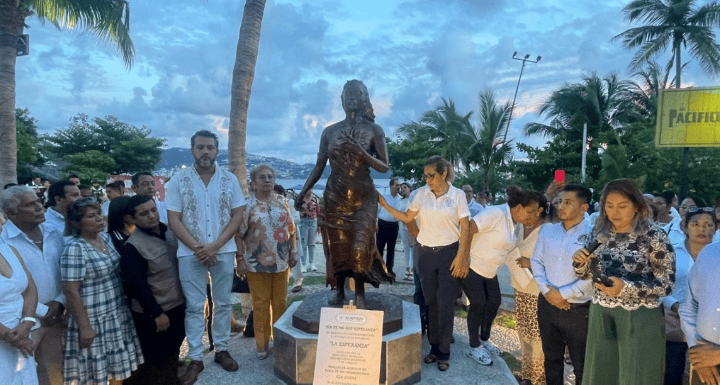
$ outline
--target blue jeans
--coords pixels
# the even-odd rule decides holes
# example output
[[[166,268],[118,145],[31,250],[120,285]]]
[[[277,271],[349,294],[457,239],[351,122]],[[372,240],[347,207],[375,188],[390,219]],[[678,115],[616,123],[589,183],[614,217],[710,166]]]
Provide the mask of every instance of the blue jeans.
[[[300,235],[300,242],[302,249],[303,262],[307,261],[307,263],[312,265],[314,260],[315,239],[317,232],[317,218],[301,218],[298,227]]]
[[[217,254],[217,263],[211,267],[204,266],[193,256],[186,256],[178,258],[179,264],[179,277],[186,301],[185,330],[189,347],[188,356],[191,360],[202,361],[203,357],[203,344],[202,339],[205,328],[204,315],[204,306],[207,296],[208,273],[210,277],[214,305],[212,331],[215,352],[227,351],[230,332],[230,321],[232,307],[230,301],[230,295],[234,272],[234,252]]]

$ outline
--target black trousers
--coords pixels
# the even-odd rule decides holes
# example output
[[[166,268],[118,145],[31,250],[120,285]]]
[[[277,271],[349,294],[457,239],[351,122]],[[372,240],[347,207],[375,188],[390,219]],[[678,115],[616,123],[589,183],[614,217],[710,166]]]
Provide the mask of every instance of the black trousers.
[[[165,312],[170,321],[169,329],[158,333],[154,319],[144,314],[131,311],[144,357],[144,362],[137,370],[132,373],[131,377],[123,381],[124,385],[146,384],[171,385],[181,384],[178,378],[178,362],[180,351],[180,347],[185,337],[185,328],[184,324],[185,314],[185,305],[183,304]]]
[[[683,376],[686,364],[686,355],[688,350],[688,346],[686,342],[666,341],[666,348],[665,385],[683,385]]]
[[[582,380],[588,329],[588,318],[590,302],[580,305],[575,305],[571,310],[562,310],[550,304],[541,293],[538,300],[538,321],[545,358],[544,365],[547,385],[562,385],[564,381],[564,360],[565,346],[567,346],[572,361],[576,384],[581,384]]]
[[[471,347],[478,347],[480,344],[480,340],[487,341],[490,336],[492,324],[497,315],[501,302],[501,295],[499,283],[497,276],[490,279],[484,277],[476,273],[471,268],[467,277],[460,280],[460,284],[470,303],[468,310],[467,318],[469,341]]]
[[[435,355],[442,360],[447,360],[450,356],[450,348],[454,323],[455,301],[461,293],[458,279],[451,277],[450,266],[457,253],[459,245],[457,242],[450,245],[441,247],[420,247],[418,259],[418,272],[420,277],[423,295],[428,306],[428,340],[431,346],[431,354]]]
[[[419,310],[421,322],[422,333],[425,334],[427,330],[428,322],[428,307],[426,303],[425,298],[422,291],[422,287],[420,278],[417,272],[415,270],[413,274],[414,278],[414,286],[415,288],[413,296],[413,302],[419,306]]]
[[[376,234],[376,242],[378,250],[381,256],[383,255],[383,251],[387,244],[386,265],[389,271],[393,272],[395,247],[399,232],[399,226],[398,222],[385,221],[381,219],[378,219],[378,230]]]

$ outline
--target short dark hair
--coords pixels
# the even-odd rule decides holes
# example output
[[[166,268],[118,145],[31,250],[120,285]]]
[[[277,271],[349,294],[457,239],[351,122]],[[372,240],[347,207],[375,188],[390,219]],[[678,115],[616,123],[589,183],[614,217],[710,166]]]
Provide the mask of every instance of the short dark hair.
[[[125,206],[125,214],[129,215],[134,218],[135,216],[135,210],[137,206],[144,204],[152,200],[155,201],[150,197],[142,195],[135,195],[130,198],[127,202]]]
[[[399,183],[399,179],[397,177],[393,177],[390,179],[389,186],[391,186],[396,183]]]
[[[667,206],[671,204],[674,197],[675,197],[675,193],[671,191],[665,191],[661,193],[655,196],[658,197],[662,197],[665,201]]]
[[[80,236],[81,228],[80,224],[81,220],[88,208],[94,208],[100,212],[101,212],[101,207],[95,198],[90,197],[86,198],[82,198],[75,201],[68,207],[65,220],[65,230],[64,235]]]
[[[215,141],[215,146],[218,147],[219,143],[218,136],[214,133],[208,130],[198,130],[191,138],[191,148],[193,148],[195,143],[195,138],[200,137],[213,138]]]
[[[49,186],[48,191],[48,207],[54,207],[56,204],[55,198],[58,197],[65,198],[65,186],[75,186],[75,184],[68,180],[62,180],[54,183]]]
[[[88,189],[90,189],[90,186],[83,184],[81,184],[77,186],[79,190]]]
[[[131,179],[132,181],[132,185],[138,185],[139,181],[139,178],[144,175],[150,176],[150,177],[154,178],[154,177],[151,173],[143,171],[142,171],[133,175]]]
[[[120,181],[115,181],[105,185],[106,190],[109,189],[120,191],[122,191],[123,186]]]
[[[515,206],[520,205],[526,207],[532,203],[530,202],[537,202],[539,205],[538,198],[533,191],[523,190],[517,186],[511,186],[506,189],[507,199],[507,203],[510,208],[517,207]]]
[[[274,192],[280,195],[285,195],[285,191],[284,187],[278,184],[275,184],[274,187]]]
[[[567,185],[561,190],[564,192],[574,192],[577,198],[582,202],[589,205],[592,197],[592,193],[589,189],[579,185]]]

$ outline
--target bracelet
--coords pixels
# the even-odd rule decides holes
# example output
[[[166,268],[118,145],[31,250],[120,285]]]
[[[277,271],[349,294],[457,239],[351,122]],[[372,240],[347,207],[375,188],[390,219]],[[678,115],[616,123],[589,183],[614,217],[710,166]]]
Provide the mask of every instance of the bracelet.
[[[297,249],[292,249],[291,248],[290,253],[297,253]]]
[[[21,319],[21,323],[24,322],[32,322],[34,326],[36,323],[37,325],[37,319],[35,317],[27,316],[28,317],[24,317]]]

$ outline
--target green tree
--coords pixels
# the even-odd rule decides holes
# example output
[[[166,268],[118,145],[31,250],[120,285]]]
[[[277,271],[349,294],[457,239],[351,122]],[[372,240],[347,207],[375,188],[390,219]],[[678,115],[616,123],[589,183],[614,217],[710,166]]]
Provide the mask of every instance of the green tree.
[[[152,171],[161,159],[164,139],[150,136],[151,130],[144,126],[139,128],[123,122],[112,116],[108,116],[104,119],[96,118],[90,120],[88,116],[82,113],[71,118],[70,123],[66,129],[58,130],[53,134],[44,137],[44,149],[62,159],[70,161],[70,168],[76,166],[72,160],[74,155],[95,151],[101,152],[112,159],[113,163],[99,162],[95,168],[109,174],[132,173],[142,171]],[[92,164],[80,163],[79,166],[85,167]]]
[[[437,155],[437,152],[433,144],[430,129],[422,124],[416,122],[400,125],[397,131],[398,141],[391,141],[386,137],[388,149],[391,170],[393,175],[408,180],[422,181],[424,166],[428,158],[433,155]]]
[[[681,54],[684,46],[707,74],[714,75],[720,73],[720,49],[713,28],[720,27],[720,5],[715,2],[695,8],[695,0],[633,0],[623,10],[629,22],[639,21],[646,25],[629,29],[615,36],[613,40],[620,39],[627,49],[638,49],[630,65],[631,68],[638,68],[646,62],[664,51],[670,44],[672,49],[672,61],[676,72],[675,81],[676,88],[680,88],[682,67]],[[680,197],[685,197],[687,190],[687,170],[689,150],[686,146],[683,154]]]
[[[81,180],[89,181],[96,178],[102,180],[106,180],[109,174],[106,170],[111,170],[116,168],[115,160],[108,154],[98,150],[90,150],[66,156],[64,159],[70,163],[62,169],[67,173],[73,173],[80,177]]]
[[[28,109],[16,109],[17,145],[17,151],[18,175],[25,178],[32,177],[31,166],[39,166],[44,163],[44,159],[40,152],[39,145],[39,141],[37,132],[36,119],[31,116]]]
[[[91,31],[117,47],[128,67],[133,63],[134,47],[129,34],[129,3],[125,0],[66,0],[62,1],[44,0],[0,0],[0,32],[3,36],[0,48],[0,185],[17,181],[17,131],[15,115],[15,71],[17,52],[16,42],[23,31],[26,18],[34,14],[42,21],[48,21],[59,28],[80,29]]]
[[[228,167],[239,179],[242,189],[247,192],[246,182],[247,178],[246,163],[246,139],[248,108],[259,48],[260,35],[266,0],[246,0],[241,23],[231,86],[231,104],[229,124],[228,161]]]

